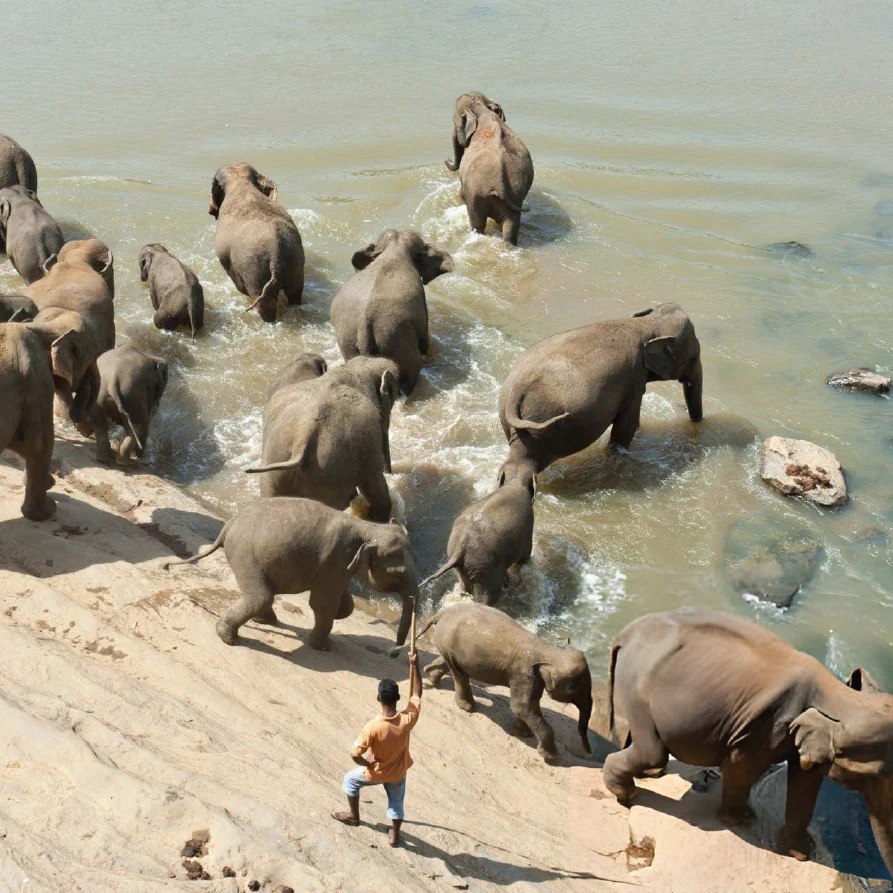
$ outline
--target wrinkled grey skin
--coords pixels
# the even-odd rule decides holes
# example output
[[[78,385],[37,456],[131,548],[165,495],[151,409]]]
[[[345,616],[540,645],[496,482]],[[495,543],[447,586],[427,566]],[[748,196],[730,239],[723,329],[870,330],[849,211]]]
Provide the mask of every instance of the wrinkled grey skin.
[[[382,522],[390,518],[391,500],[384,474],[391,471],[388,433],[392,406],[399,395],[395,365],[381,358],[358,357],[324,375],[284,385],[271,393],[264,411],[262,465],[245,471],[260,474],[262,496],[299,496],[314,499],[332,508],[342,510],[348,507],[358,491],[369,503],[371,520]]]
[[[51,256],[58,254],[65,242],[62,230],[50,214],[45,211],[35,192],[19,185],[0,189],[0,239],[5,240],[6,252],[14,267],[28,285],[45,276],[44,265]]]
[[[536,491],[535,477],[528,470],[511,467],[501,471],[499,490],[469,505],[454,522],[448,542],[446,563],[422,582],[421,586],[454,568],[465,591],[472,594],[476,601],[495,606],[507,584],[509,568],[526,563],[532,555],[534,521],[533,502]]]
[[[26,296],[19,294],[0,295],[0,322],[23,322],[33,319],[38,313],[36,305]]]
[[[161,244],[154,243],[142,247],[139,256],[140,281],[147,283],[154,312],[153,323],[157,328],[174,331],[180,325],[188,327],[194,340],[196,332],[202,328],[204,320],[204,297],[202,287],[195,273],[175,257]]]
[[[702,369],[699,344],[691,321],[677,304],[663,304],[625,319],[606,321],[552,336],[520,353],[502,387],[499,398],[499,418],[509,443],[508,465],[527,466],[536,474],[557,459],[587,448],[611,425],[610,444],[627,449],[639,425],[641,403],[648,381],[680,380],[691,421],[702,420]]]
[[[167,385],[168,368],[164,360],[146,354],[130,343],[101,354],[97,363],[100,376],[100,386],[97,400],[90,417],[97,444],[97,462],[110,463],[114,455],[117,464],[125,466],[134,464],[141,459],[147,444],[150,422]],[[125,433],[116,457],[113,451],[109,439],[109,428],[111,424],[123,426]]]
[[[56,258],[49,258],[47,275],[28,287],[25,295],[36,304],[38,312],[33,321],[26,325],[39,333],[51,352],[51,361],[57,393],[68,408],[71,420],[76,423],[86,423],[94,406],[100,383],[96,360],[104,352],[113,348],[115,343],[113,254],[98,238],[67,242]]]
[[[381,356],[391,360],[398,366],[401,390],[408,395],[416,385],[429,344],[428,315],[424,286],[439,275],[452,271],[453,263],[450,255],[429,245],[416,233],[409,231],[386,230],[378,240],[353,254],[352,265],[357,272],[339,289],[331,304],[331,317],[341,352],[346,361],[358,356]]]
[[[218,259],[239,291],[255,300],[249,309],[257,308],[262,320],[275,323],[278,295],[283,291],[290,305],[301,305],[304,284],[304,253],[300,233],[290,215],[278,202],[277,188],[274,182],[246,163],[221,167],[213,176],[210,194],[209,213],[217,219],[216,248]]]
[[[251,618],[275,625],[274,595],[310,592],[309,603],[316,621],[308,643],[316,650],[330,650],[329,634],[336,619],[344,619],[352,613],[354,605],[347,585],[354,576],[362,576],[375,591],[399,593],[403,603],[396,644],[403,645],[409,630],[413,603],[418,597],[417,577],[406,530],[396,523],[378,524],[362,520],[309,499],[278,497],[256,499],[228,522],[210,548],[188,560],[171,562],[166,566],[195,563],[222,547],[242,593],[241,599],[226,611],[217,624],[217,633],[226,644],[235,645],[239,628]]]
[[[473,712],[475,704],[469,680],[509,687],[511,709],[516,718],[515,733],[525,737],[533,733],[538,741],[538,752],[547,761],[557,756],[553,730],[542,715],[540,701],[544,692],[560,703],[572,703],[579,708],[578,732],[585,753],[592,754],[588,738],[588,725],[592,709],[591,675],[585,656],[576,649],[551,646],[497,609],[479,604],[458,603],[436,613],[420,631],[420,636],[434,625],[433,640],[442,657],[427,665],[424,672],[432,685],[437,686],[448,671],[454,680],[456,704],[464,711]]]
[[[501,106],[480,93],[468,93],[459,97],[455,106],[453,121],[453,160],[445,159],[445,165],[452,171],[459,170],[462,199],[466,206],[471,227],[478,233],[484,232],[489,217],[501,227],[503,240],[517,246],[523,203],[534,181],[534,167],[526,146],[508,126]]]
[[[809,857],[808,828],[823,777],[860,792],[866,801],[874,835],[889,871],[893,872],[893,699],[881,691],[862,668],[855,671],[846,685],[815,659],[797,650],[770,631],[734,615],[695,607],[642,616],[622,630],[613,643],[608,681],[612,728],[616,711],[630,723],[626,748],[607,757],[604,768],[605,785],[621,802],[628,803],[635,794],[634,778],[663,771],[671,754],[687,764],[721,767],[723,784],[720,818],[731,825],[752,819],[748,798],[751,787],[774,763],[787,762],[786,824],[779,841],[781,851],[802,860]]]
[[[25,460],[25,494],[21,510],[24,517],[33,521],[44,521],[55,513],[55,502],[46,492],[54,483],[50,470],[54,441],[53,407],[54,385],[49,356],[49,345],[26,325],[4,322],[0,327],[0,452],[9,448]]]
[[[279,389],[288,385],[320,377],[326,373],[328,367],[324,358],[318,354],[300,353],[293,362],[281,370],[271,379],[268,389],[268,399]]]
[[[0,133],[0,189],[20,185],[36,194],[38,181],[36,169],[33,159],[27,151],[12,138]],[[2,233],[0,233],[0,251],[5,251],[5,245]]]

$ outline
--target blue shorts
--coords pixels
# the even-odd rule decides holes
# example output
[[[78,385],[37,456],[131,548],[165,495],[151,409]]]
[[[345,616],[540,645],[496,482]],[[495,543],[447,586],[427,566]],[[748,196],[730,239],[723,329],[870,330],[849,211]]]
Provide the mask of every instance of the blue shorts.
[[[399,781],[383,783],[388,800],[387,817],[391,820],[404,820],[404,804],[406,781],[405,777]],[[368,786],[375,786],[381,783],[367,781],[364,767],[359,767],[346,773],[343,782],[343,790],[350,797],[357,797],[361,788]]]

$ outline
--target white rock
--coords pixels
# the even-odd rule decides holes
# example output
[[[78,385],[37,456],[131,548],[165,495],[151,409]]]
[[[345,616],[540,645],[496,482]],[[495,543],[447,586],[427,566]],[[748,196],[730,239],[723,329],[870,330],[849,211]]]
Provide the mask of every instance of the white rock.
[[[832,507],[841,505],[847,501],[846,485],[839,461],[829,450],[806,441],[773,436],[763,443],[760,477],[785,495],[799,496],[818,505]]]

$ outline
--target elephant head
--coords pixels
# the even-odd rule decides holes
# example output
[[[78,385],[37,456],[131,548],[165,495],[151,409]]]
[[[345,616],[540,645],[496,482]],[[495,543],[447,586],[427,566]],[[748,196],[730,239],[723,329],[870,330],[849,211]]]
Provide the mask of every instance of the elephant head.
[[[0,189],[0,234],[5,238],[9,219],[12,213],[14,205],[23,200],[35,202],[42,207],[41,203],[37,196],[36,192],[21,185],[16,185]]]
[[[418,603],[418,579],[406,529],[395,521],[388,524],[369,524],[367,530],[368,538],[359,549],[348,567],[354,573],[366,575],[369,585],[377,591],[398,593],[402,600],[402,608],[396,640],[397,646],[402,646],[405,642],[409,629],[414,606]]]
[[[510,459],[501,467],[498,477],[498,487],[511,486],[523,486],[529,493],[531,500],[535,498],[537,490],[535,467],[532,463],[515,461]]]
[[[846,682],[849,690],[818,707],[811,706],[793,720],[790,727],[803,769],[819,768],[826,776],[844,787],[858,791],[865,800],[876,842],[889,871],[893,876],[893,698],[878,687],[865,670],[858,668]]]
[[[228,190],[238,183],[248,184],[274,202],[278,201],[278,194],[276,184],[270,179],[245,162],[234,165],[229,165],[219,168],[212,179],[209,204],[209,213],[217,219]]]
[[[65,244],[56,255],[50,256],[43,266],[47,273],[57,262],[80,264],[88,266],[103,278],[112,296],[114,296],[114,256],[110,248],[97,238],[71,241]]]
[[[591,748],[588,737],[588,728],[593,706],[591,673],[585,656],[578,649],[570,648],[550,648],[543,662],[535,665],[534,670],[538,675],[551,698],[561,703],[572,703],[579,709],[578,731],[584,750],[591,755]]]
[[[646,337],[642,347],[644,364],[648,381],[667,380],[679,380],[683,385],[683,391],[690,419],[697,422],[703,418],[702,399],[703,372],[700,356],[700,346],[692,323],[681,307],[675,304],[662,304],[634,314],[634,318],[642,319]]]
[[[505,115],[501,106],[481,93],[467,93],[460,96],[457,100],[454,108],[452,141],[453,145],[453,159],[445,159],[445,164],[448,169],[454,171],[458,170],[463,155],[477,127],[477,119],[481,110],[485,109],[495,113],[504,123]],[[479,107],[477,113],[474,107]]]
[[[160,252],[168,253],[166,248],[160,244],[155,243],[145,245],[139,252],[138,260],[140,273],[140,282],[147,282],[152,262],[156,254]],[[154,309],[158,309],[155,305],[155,300],[153,297],[153,305]]]
[[[155,364],[155,371],[153,397],[152,410],[156,409],[166,389],[168,381],[168,366],[166,362],[160,358],[153,357]]]
[[[427,284],[438,276],[453,271],[453,259],[448,253],[435,248],[426,243],[417,233],[410,231],[387,230],[382,233],[376,243],[369,243],[366,247],[355,252],[352,258],[352,264],[355,270],[360,271],[364,269],[386,252],[392,252],[405,256],[413,265],[424,283]]]

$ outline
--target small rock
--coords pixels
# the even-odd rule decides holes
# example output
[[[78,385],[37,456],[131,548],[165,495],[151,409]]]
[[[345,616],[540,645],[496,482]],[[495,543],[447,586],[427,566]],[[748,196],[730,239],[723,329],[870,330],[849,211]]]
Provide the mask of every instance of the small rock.
[[[182,864],[187,873],[187,879],[192,880],[200,880],[210,879],[210,876],[204,870],[202,865],[196,861],[184,860]]]
[[[886,393],[890,390],[891,378],[866,367],[852,368],[846,372],[830,376],[827,380],[828,385],[835,387],[869,391],[878,394]]]
[[[857,546],[886,546],[889,541],[889,534],[885,531],[876,527],[869,527],[857,534],[855,538],[850,541]]]
[[[627,848],[627,867],[630,872],[651,866],[654,860],[655,852],[655,842],[653,838],[645,836],[638,842],[631,841]]]
[[[841,505],[847,501],[846,485],[839,462],[831,452],[810,442],[774,436],[765,441],[763,445],[760,477],[785,495],[799,496],[818,505],[833,507]]]
[[[292,887],[284,885],[278,885],[273,891],[273,893],[295,893]]]
[[[235,877],[236,875],[235,871],[229,866],[224,866],[221,873],[223,878]]]
[[[814,252],[806,245],[795,240],[792,241],[772,243],[766,246],[768,249],[790,256],[798,258],[809,258],[814,256]]]
[[[247,885],[248,889],[252,891],[256,891],[260,889],[260,883],[256,880],[250,880]]]
[[[193,831],[192,838],[193,841],[197,841],[203,844],[208,843],[211,837],[209,829],[201,829],[199,830]]]

